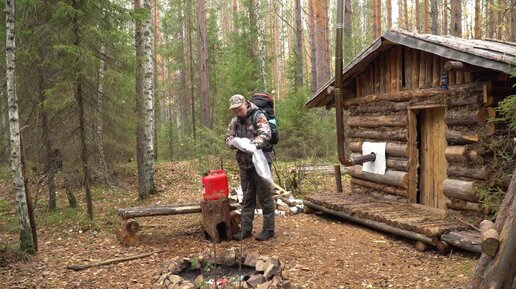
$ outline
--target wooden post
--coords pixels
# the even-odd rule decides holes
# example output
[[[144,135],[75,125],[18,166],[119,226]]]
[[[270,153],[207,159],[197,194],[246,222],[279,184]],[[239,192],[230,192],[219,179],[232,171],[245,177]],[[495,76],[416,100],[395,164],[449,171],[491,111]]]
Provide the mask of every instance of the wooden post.
[[[335,165],[334,168],[335,172],[336,188],[336,189],[338,193],[342,193],[343,191],[342,187],[341,170],[340,165]]]
[[[232,236],[231,222],[230,213],[231,209],[229,199],[225,198],[226,199],[222,199],[210,201],[201,201],[201,209],[203,220],[203,224],[206,235],[213,241],[218,243],[223,240],[231,240]]]

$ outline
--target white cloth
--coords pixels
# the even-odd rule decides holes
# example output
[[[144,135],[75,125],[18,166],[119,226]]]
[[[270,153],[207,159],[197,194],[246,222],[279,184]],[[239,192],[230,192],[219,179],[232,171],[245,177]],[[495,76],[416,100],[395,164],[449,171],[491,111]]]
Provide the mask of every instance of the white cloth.
[[[362,155],[366,155],[371,153],[375,153],[376,157],[375,162],[367,162],[362,165],[362,171],[371,173],[384,175],[386,170],[386,164],[385,153],[386,143],[384,142],[380,143],[364,142],[362,146]]]
[[[272,175],[269,165],[265,156],[261,149],[257,149],[255,145],[247,138],[243,138],[235,137],[233,140],[232,145],[238,149],[244,152],[248,153],[252,153],[252,160],[257,174],[270,184],[273,184]]]

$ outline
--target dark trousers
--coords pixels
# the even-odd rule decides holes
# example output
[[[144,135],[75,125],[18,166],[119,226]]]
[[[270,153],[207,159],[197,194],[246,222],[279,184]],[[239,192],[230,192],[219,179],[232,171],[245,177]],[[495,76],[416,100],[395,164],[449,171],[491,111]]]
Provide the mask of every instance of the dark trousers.
[[[253,168],[245,169],[240,168],[240,181],[244,196],[244,202],[242,211],[243,231],[252,232],[252,223],[254,219],[254,211],[256,207],[256,200],[258,199],[262,207],[263,213],[263,230],[274,232],[275,228],[275,208],[274,201],[272,197],[272,187],[262,178],[258,175],[254,167]]]

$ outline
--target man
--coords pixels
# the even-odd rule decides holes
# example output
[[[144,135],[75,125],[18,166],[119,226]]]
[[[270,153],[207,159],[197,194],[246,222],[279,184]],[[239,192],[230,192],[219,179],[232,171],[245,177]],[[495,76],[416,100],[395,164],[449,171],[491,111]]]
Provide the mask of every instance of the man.
[[[254,211],[256,207],[256,199],[258,198],[263,210],[263,230],[254,238],[259,241],[264,241],[274,237],[275,221],[275,206],[272,197],[272,189],[269,183],[259,176],[256,171],[252,161],[252,154],[237,150],[236,157],[240,170],[240,181],[244,196],[244,202],[242,212],[242,231],[233,235],[234,240],[240,240],[252,236],[252,224],[254,217]],[[229,109],[235,114],[228,126],[226,137],[226,143],[230,148],[234,148],[233,143],[235,137],[250,139],[257,149],[263,148],[268,142],[271,136],[271,130],[267,119],[264,113],[254,104],[246,100],[242,95],[236,94],[231,97],[229,103]]]

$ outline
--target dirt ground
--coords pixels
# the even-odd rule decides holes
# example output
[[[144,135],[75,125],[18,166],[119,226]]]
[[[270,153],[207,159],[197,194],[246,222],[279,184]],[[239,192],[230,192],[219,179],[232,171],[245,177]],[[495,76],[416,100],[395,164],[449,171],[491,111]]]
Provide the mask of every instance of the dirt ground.
[[[417,252],[412,241],[382,234],[376,231],[321,214],[301,214],[276,218],[276,237],[266,242],[259,242],[251,238],[239,242],[233,241],[214,244],[205,240],[200,214],[173,216],[140,218],[141,230],[140,246],[125,248],[119,244],[114,233],[119,221],[115,210],[121,207],[189,203],[200,199],[200,175],[189,162],[159,164],[157,168],[156,185],[160,192],[142,205],[138,200],[133,180],[126,184],[129,189],[115,189],[95,190],[94,195],[95,223],[88,222],[82,213],[73,220],[66,220],[68,209],[62,209],[52,215],[54,222],[47,221],[51,218],[42,205],[38,206],[36,213],[38,224],[39,252],[34,256],[15,261],[0,254],[0,288],[154,288],[152,282],[160,267],[174,257],[236,247],[251,250],[257,250],[262,254],[279,257],[285,264],[284,274],[296,288],[465,288],[471,271],[476,264],[477,258],[459,251],[441,255],[433,251]],[[13,206],[5,208],[0,207],[0,240],[13,245],[18,241],[18,234],[15,229],[8,230],[16,220]],[[76,265],[139,254],[157,252],[150,257],[121,263],[91,268],[76,272],[64,268],[69,265]],[[304,182],[321,191],[334,189],[334,181],[332,177]],[[0,191],[0,198],[14,201],[4,185]],[[259,232],[262,220],[259,216],[254,222],[254,233]],[[64,191],[59,193],[61,209],[66,207]],[[233,172],[229,183],[235,184],[237,180]],[[84,211],[82,204],[82,195],[77,195],[81,204],[80,211]]]

